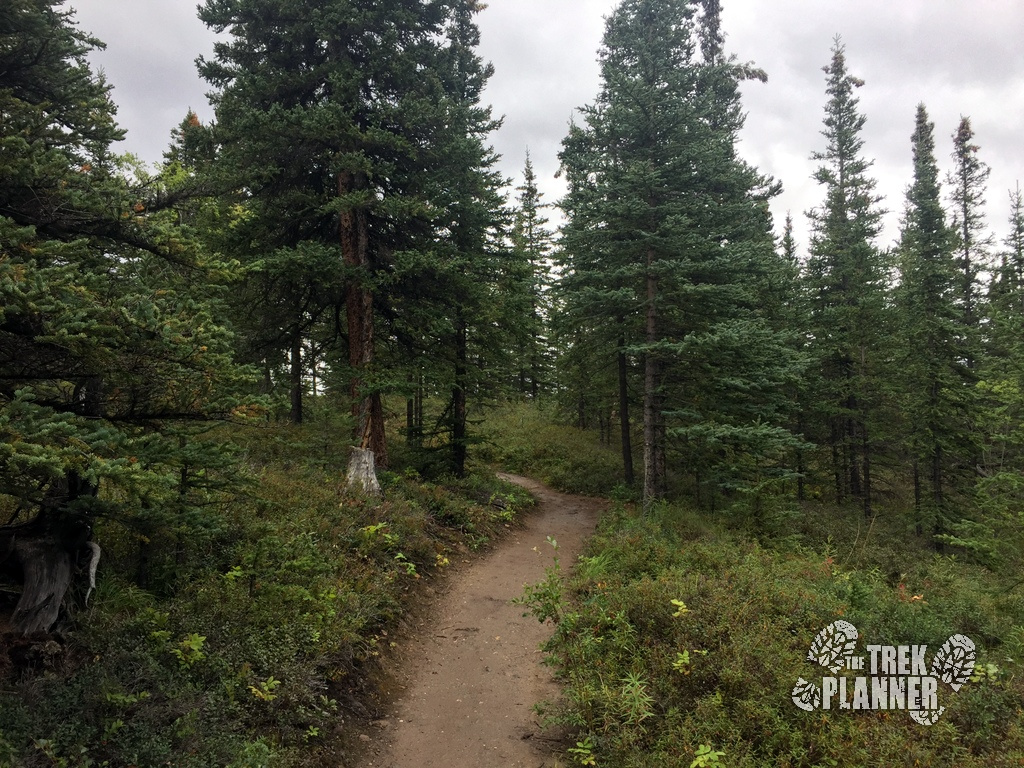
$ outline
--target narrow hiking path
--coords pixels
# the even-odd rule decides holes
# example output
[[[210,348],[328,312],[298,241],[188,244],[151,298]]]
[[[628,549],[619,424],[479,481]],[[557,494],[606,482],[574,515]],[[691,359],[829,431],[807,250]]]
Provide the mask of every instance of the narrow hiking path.
[[[395,690],[391,715],[361,737],[369,740],[360,765],[387,768],[539,768],[552,765],[552,741],[544,739],[533,706],[539,700],[556,698],[559,691],[549,668],[542,666],[539,646],[552,629],[523,614],[523,608],[509,601],[522,594],[524,585],[541,580],[556,554],[546,538],[555,538],[563,568],[571,567],[595,527],[602,500],[558,493],[529,478],[501,474],[503,478],[527,488],[539,500],[538,508],[490,553],[451,577],[416,627],[407,646],[396,655]]]

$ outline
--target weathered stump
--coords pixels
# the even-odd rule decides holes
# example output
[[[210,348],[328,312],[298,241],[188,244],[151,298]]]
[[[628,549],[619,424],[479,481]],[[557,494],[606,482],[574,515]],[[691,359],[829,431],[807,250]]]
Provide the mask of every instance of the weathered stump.
[[[50,536],[34,532],[21,531],[4,536],[0,531],[0,554],[6,554],[1,560],[9,559],[22,573],[22,592],[11,617],[10,628],[15,632],[26,636],[50,631],[57,622],[61,608],[78,571],[81,555],[87,557],[88,590],[86,594],[86,601],[94,588],[96,571],[100,556],[100,546],[88,541],[80,547],[67,548]]]

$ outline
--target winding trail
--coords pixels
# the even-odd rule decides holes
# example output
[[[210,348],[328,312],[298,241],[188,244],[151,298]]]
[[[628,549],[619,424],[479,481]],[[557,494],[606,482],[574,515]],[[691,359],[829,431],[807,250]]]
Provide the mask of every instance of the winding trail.
[[[508,602],[522,593],[525,584],[539,582],[556,554],[546,537],[555,538],[563,568],[571,567],[596,524],[602,500],[558,493],[531,479],[502,474],[505,479],[525,487],[538,498],[539,507],[528,515],[522,528],[515,529],[486,556],[451,577],[399,656],[392,715],[361,738],[370,740],[359,766],[379,768],[539,768],[554,765],[552,740],[543,738],[533,704],[557,697],[559,690],[549,669],[541,665],[540,643],[549,636],[552,628],[522,615],[523,607]]]

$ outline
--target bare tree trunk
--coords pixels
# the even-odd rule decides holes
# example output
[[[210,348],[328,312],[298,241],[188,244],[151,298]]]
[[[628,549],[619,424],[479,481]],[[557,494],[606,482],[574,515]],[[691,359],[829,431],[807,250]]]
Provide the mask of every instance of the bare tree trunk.
[[[82,479],[77,473],[72,471],[51,487],[37,517],[25,524],[0,528],[0,562],[10,559],[19,566],[23,576],[23,590],[12,617],[13,631],[27,635],[49,631],[57,621],[62,604],[75,575],[77,566],[82,557],[97,557],[99,547],[90,547],[91,528],[87,516],[73,509],[75,500],[96,495],[96,486]]]
[[[346,316],[348,328],[349,358],[351,369],[350,393],[354,426],[354,437],[360,448],[374,452],[375,466],[387,466],[387,455],[380,392],[369,391],[364,379],[374,360],[374,329],[373,294],[364,283],[370,273],[369,233],[368,216],[365,207],[354,205],[343,208],[340,215],[340,239],[344,263],[354,271],[346,290]],[[366,190],[368,184],[365,174],[343,171],[338,174],[338,194],[344,197]]]
[[[375,470],[374,454],[370,450],[357,447],[352,447],[348,466],[346,482],[347,486],[359,488],[366,494],[374,496],[381,496],[382,494]]]

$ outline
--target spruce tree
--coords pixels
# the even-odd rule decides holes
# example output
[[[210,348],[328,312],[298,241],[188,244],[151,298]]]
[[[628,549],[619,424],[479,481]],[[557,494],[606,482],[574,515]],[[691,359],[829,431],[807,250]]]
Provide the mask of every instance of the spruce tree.
[[[736,157],[735,142],[742,120],[737,81],[754,71],[724,58],[718,41],[716,3],[698,15],[698,3],[679,0],[625,0],[608,19],[600,58],[603,83],[596,104],[583,110],[586,125],[572,131],[564,144],[563,164],[574,179],[567,208],[575,220],[568,225],[571,279],[592,293],[591,307],[606,306],[629,334],[628,351],[643,358],[644,496],[646,508],[667,493],[669,433],[681,448],[681,461],[713,489],[731,491],[761,472],[760,459],[778,454],[791,438],[778,424],[780,402],[774,396],[791,359],[760,309],[768,273],[777,261],[766,202],[775,187]]]
[[[559,156],[569,191],[559,204],[565,216],[556,257],[560,278],[553,287],[554,300],[553,329],[557,357],[558,393],[564,409],[575,414],[576,424],[582,429],[607,400],[616,404],[619,418],[619,434],[625,484],[633,485],[635,481],[631,411],[637,404],[635,393],[643,390],[637,378],[636,349],[643,326],[638,298],[631,286],[636,276],[617,259],[616,242],[605,236],[602,206],[604,190],[595,185],[599,168],[615,159],[602,156],[594,133],[583,127],[572,125]],[[614,368],[614,381],[608,374]]]
[[[76,28],[71,13],[46,0],[15,0],[0,12],[0,311],[0,512],[0,557],[23,575],[23,587],[14,614],[14,628],[27,633],[48,631],[57,620],[78,564],[95,567],[100,548],[90,540],[95,521],[109,515],[141,531],[150,522],[171,530],[183,553],[189,548],[189,498],[204,465],[219,462],[216,444],[189,445],[187,424],[230,414],[235,401],[227,395],[241,380],[231,361],[231,338],[220,319],[210,261],[179,224],[158,181],[139,178],[141,171],[111,153],[110,145],[124,134],[115,124],[109,86],[89,68],[87,57],[101,43]]]
[[[1021,426],[1024,421],[1021,395],[1024,391],[1024,195],[1018,185],[1010,194],[1009,230],[988,290],[985,356],[980,371],[979,388],[983,406],[980,411],[986,445],[981,462],[984,479],[980,481],[987,494],[993,494],[992,486],[1008,485],[1009,504],[1017,504],[1017,482],[1024,457],[1024,446],[1021,442]]]
[[[973,455],[969,419],[973,412],[969,372],[962,352],[965,328],[959,302],[961,281],[954,255],[956,244],[954,232],[947,226],[940,198],[939,173],[935,157],[934,128],[923,105],[918,106],[912,139],[914,170],[913,182],[907,191],[906,209],[899,246],[900,284],[897,299],[900,323],[902,355],[899,361],[902,397],[901,409],[906,420],[905,444],[912,463],[918,529],[922,533],[928,522],[934,535],[943,536],[953,513],[949,497],[957,471],[962,471],[964,458]]]
[[[377,358],[378,325],[392,312],[383,284],[393,280],[403,252],[430,245],[435,214],[445,201],[433,201],[435,170],[447,166],[441,152],[458,149],[451,137],[454,124],[466,130],[464,95],[455,91],[477,75],[458,71],[464,60],[453,58],[449,24],[458,14],[473,13],[478,6],[468,0],[406,0],[353,4],[336,0],[310,7],[294,0],[206,0],[199,15],[213,29],[231,36],[215,44],[214,59],[200,59],[200,72],[214,87],[218,165],[228,188],[243,190],[242,217],[258,235],[247,243],[265,258],[280,254],[293,259],[303,285],[324,278],[339,285],[345,309],[346,348],[334,359],[347,373],[358,458],[372,454],[377,464],[387,465],[381,392],[398,384]],[[299,331],[309,316],[292,311],[294,328]],[[356,470],[366,464],[354,464],[350,479],[358,480]],[[318,273],[320,265],[334,266]]]
[[[471,437],[469,433],[470,397],[475,393],[481,395],[497,350],[506,347],[507,319],[494,316],[496,286],[500,283],[507,222],[502,191],[505,181],[495,169],[497,158],[485,139],[500,125],[480,99],[494,68],[482,61],[476,51],[481,37],[473,16],[482,8],[475,0],[458,0],[454,3],[446,29],[446,38],[439,70],[447,114],[446,126],[435,143],[435,174],[430,199],[440,213],[434,223],[433,244],[424,254],[435,263],[433,269],[443,282],[444,292],[434,298],[433,312],[440,310],[452,332],[440,341],[452,366],[450,376],[441,377],[448,390],[450,469],[456,476],[464,476]]]
[[[884,299],[884,272],[881,255],[873,242],[880,232],[882,215],[874,181],[868,174],[872,162],[864,158],[862,133],[867,118],[859,112],[859,101],[853,93],[864,83],[848,72],[844,46],[836,39],[830,64],[825,67],[828,95],[824,123],[825,150],[811,155],[820,164],[813,178],[825,188],[822,206],[808,213],[813,226],[808,271],[811,308],[812,352],[818,363],[818,390],[815,409],[827,426],[825,433],[813,437],[829,445],[837,502],[851,495],[861,500],[865,514],[872,513],[871,465],[873,452],[872,420],[878,404],[878,363]]]
[[[978,158],[979,147],[974,142],[974,134],[969,117],[962,117],[957,130],[953,135],[954,149],[952,154],[954,167],[948,178],[952,213],[952,225],[956,238],[957,265],[961,274],[958,300],[963,317],[965,347],[963,353],[969,369],[977,368],[980,349],[981,320],[986,311],[980,305],[981,291],[980,272],[989,268],[988,249],[993,242],[985,227],[985,186],[991,169]]]
[[[518,192],[511,235],[514,283],[509,286],[511,294],[520,305],[517,309],[525,321],[517,330],[518,386],[519,392],[535,399],[551,384],[548,380],[549,356],[546,328],[550,312],[548,305],[549,262],[552,245],[552,238],[544,211],[547,206],[542,200],[530,155],[527,151],[524,167],[522,184],[516,188]]]

